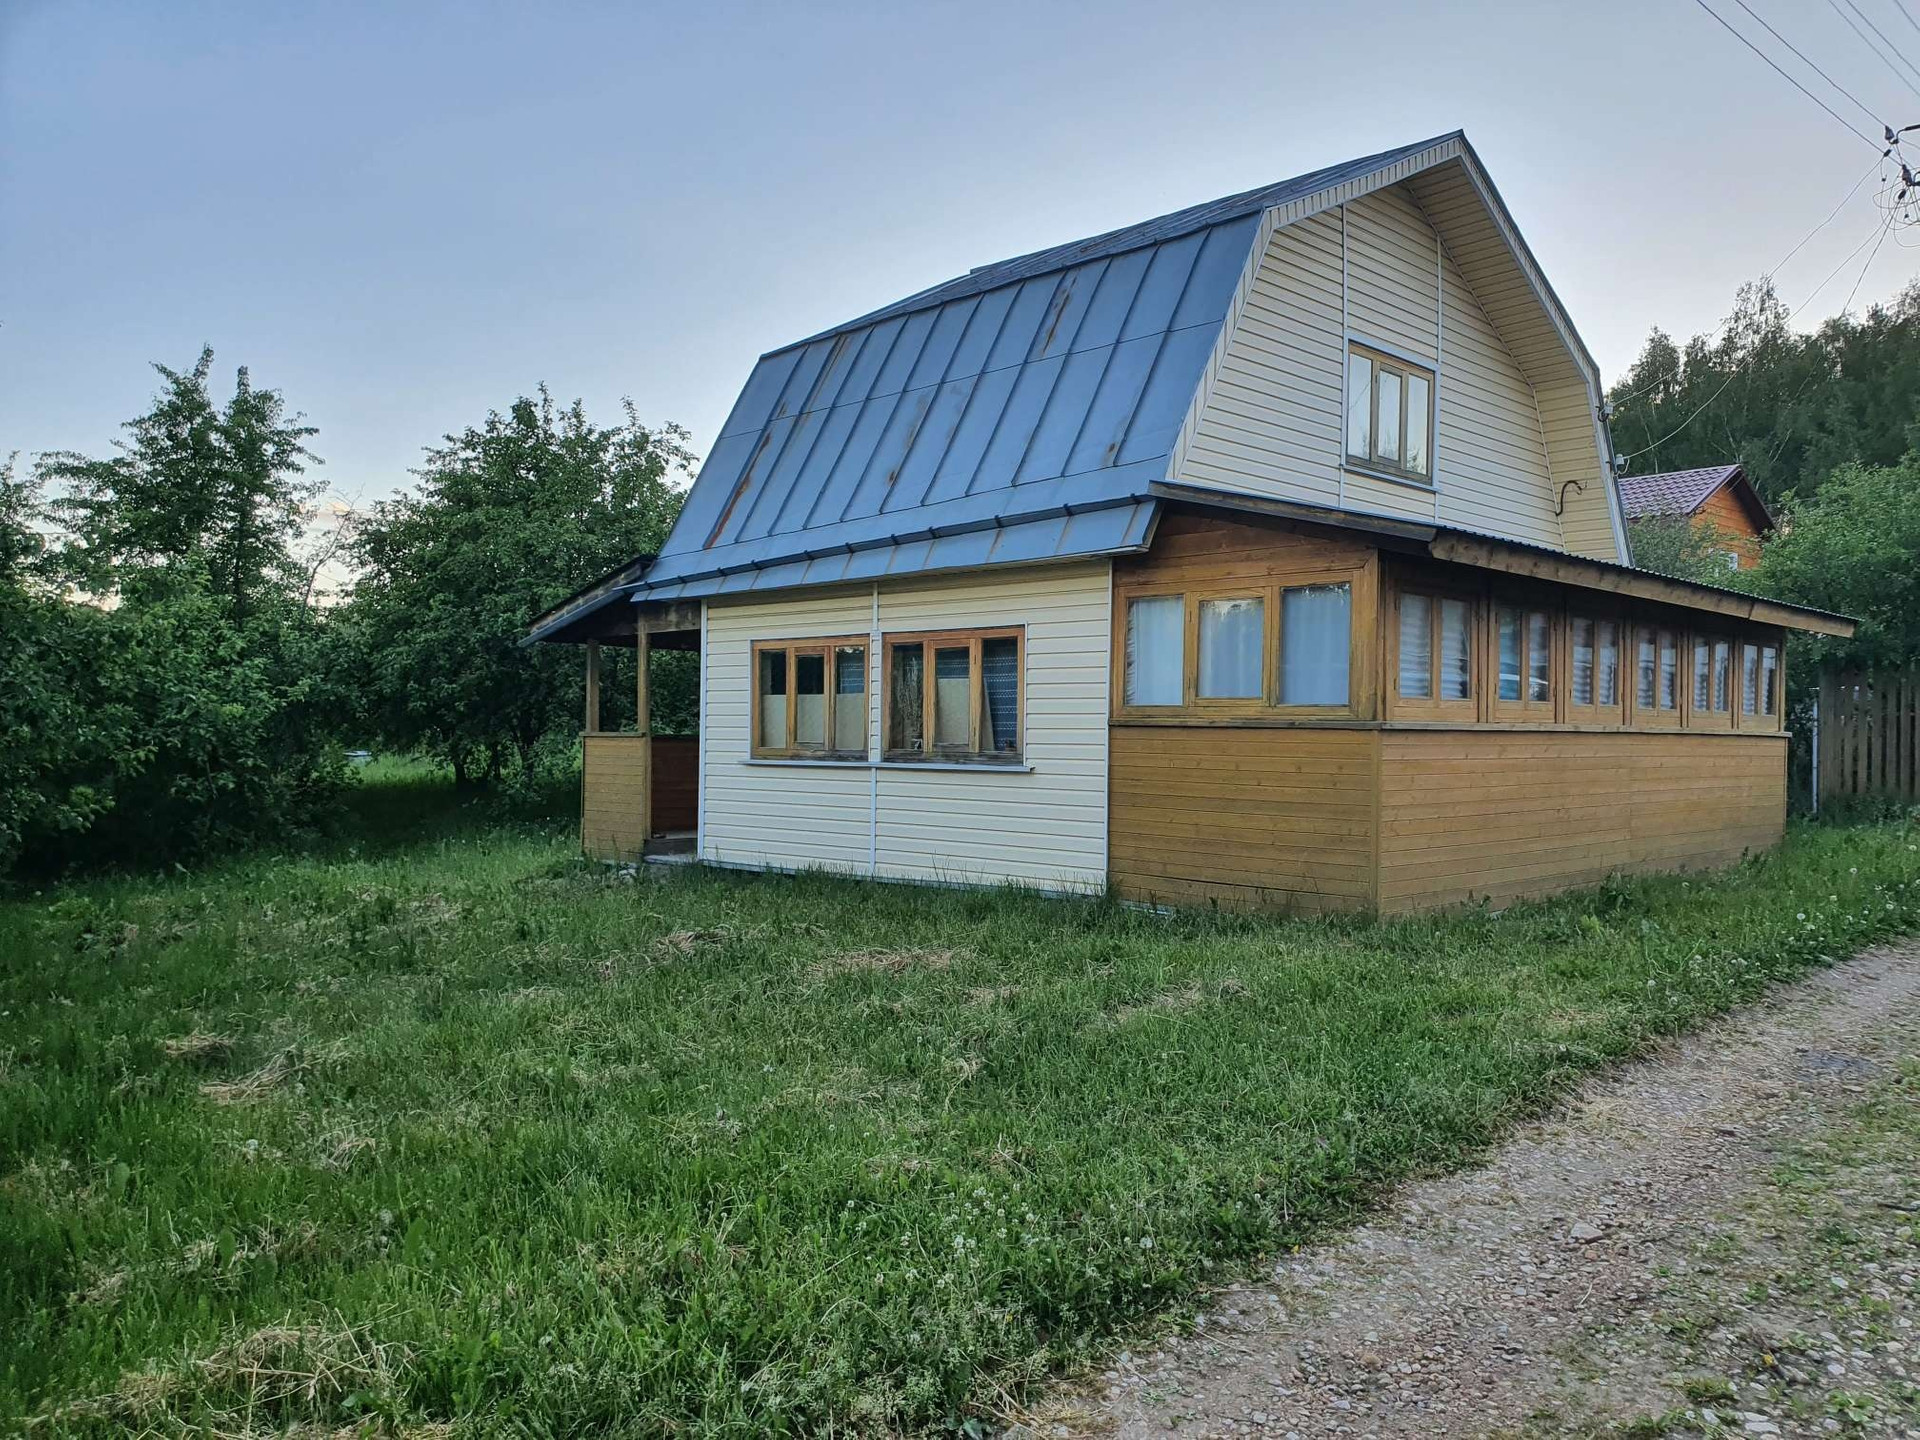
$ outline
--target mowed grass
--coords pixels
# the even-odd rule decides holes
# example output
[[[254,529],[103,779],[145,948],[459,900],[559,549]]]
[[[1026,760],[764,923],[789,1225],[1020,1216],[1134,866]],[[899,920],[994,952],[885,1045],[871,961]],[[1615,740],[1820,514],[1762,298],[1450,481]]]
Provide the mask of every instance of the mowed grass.
[[[1349,1219],[1396,1177],[1461,1162],[1599,1064],[1757,994],[1770,982],[1920,923],[1920,854],[1907,824],[1796,829],[1783,849],[1719,876],[1623,883],[1549,903],[1386,923],[1155,915],[1104,902],[686,871],[625,876],[577,861],[564,821],[494,821],[427,786],[389,779],[361,796],[371,830],[356,842],[155,879],[80,885],[0,904],[0,1413],[48,1433],[270,1429],[298,1424],[699,1435],[973,1429],[1009,1412],[1043,1376],[1244,1264]]]

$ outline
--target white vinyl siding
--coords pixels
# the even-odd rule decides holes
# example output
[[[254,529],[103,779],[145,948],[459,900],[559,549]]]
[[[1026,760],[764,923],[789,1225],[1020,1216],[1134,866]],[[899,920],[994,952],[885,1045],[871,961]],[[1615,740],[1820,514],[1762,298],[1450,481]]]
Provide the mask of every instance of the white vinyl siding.
[[[1557,548],[1564,543],[1555,507],[1559,477],[1551,474],[1540,406],[1531,387],[1473,292],[1404,186],[1395,186],[1273,231],[1182,459],[1178,479],[1186,483],[1441,523]],[[1349,336],[1425,362],[1438,362],[1437,429],[1432,457],[1435,488],[1378,479],[1344,466],[1343,374]],[[1595,474],[1600,466],[1589,414],[1587,444]]]
[[[1100,888],[1105,884],[1109,617],[1109,565],[1103,562],[881,585],[879,609],[882,632],[923,632],[1025,626],[1022,770],[852,766],[839,768],[747,763],[748,648],[753,640],[868,633],[873,619],[871,591],[843,592],[833,597],[710,600],[703,680],[708,690],[702,859],[783,868],[818,867],[891,877],[975,883],[1012,880],[1053,888]],[[877,729],[880,686],[875,682],[871,723]]]

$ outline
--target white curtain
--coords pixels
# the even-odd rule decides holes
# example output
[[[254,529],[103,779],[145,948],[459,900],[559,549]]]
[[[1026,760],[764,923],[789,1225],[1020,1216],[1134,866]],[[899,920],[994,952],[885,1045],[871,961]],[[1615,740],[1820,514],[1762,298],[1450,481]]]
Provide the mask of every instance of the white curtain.
[[[1208,698],[1258,698],[1263,693],[1264,601],[1256,597],[1202,601],[1200,609],[1198,695]]]
[[[1400,599],[1398,694],[1405,699],[1431,699],[1432,695],[1431,599],[1425,595],[1403,594]]]
[[[1572,703],[1586,705],[1594,704],[1595,692],[1595,621],[1584,617],[1575,617],[1572,622]]]
[[[1135,599],[1129,603],[1126,648],[1125,702],[1130,705],[1180,705],[1183,699],[1184,635],[1184,599],[1181,595]]]
[[[1346,705],[1349,699],[1350,586],[1342,584],[1285,589],[1282,596],[1281,703],[1292,705]]]
[[[1471,628],[1471,607],[1468,601],[1444,598],[1441,603],[1441,698],[1451,700],[1470,699],[1472,694]]]

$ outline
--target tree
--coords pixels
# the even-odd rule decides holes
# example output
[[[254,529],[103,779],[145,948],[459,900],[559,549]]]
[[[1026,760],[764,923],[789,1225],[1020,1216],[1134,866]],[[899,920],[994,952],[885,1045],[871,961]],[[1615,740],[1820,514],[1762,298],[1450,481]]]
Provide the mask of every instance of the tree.
[[[242,623],[268,596],[286,594],[291,564],[290,546],[317,486],[303,481],[307,462],[319,463],[304,444],[317,430],[287,416],[279,393],[255,388],[245,366],[237,371],[235,392],[224,408],[216,407],[208,388],[214,352],[205,347],[193,368],[183,372],[155,364],[165,383],[151,410],[125,425],[131,438],[116,442],[117,455],[96,459],[68,451],[43,455],[36,470],[43,484],[61,485],[68,492],[53,504],[73,537],[65,556],[75,581],[96,594],[119,592],[135,597],[187,581],[217,598],[231,618]]]
[[[42,457],[29,483],[0,472],[0,872],[18,866],[49,873],[80,862],[142,864],[305,829],[325,819],[345,775],[319,657],[320,625],[295,591],[290,544],[308,488],[301,480],[312,429],[287,418],[278,393],[254,388],[243,368],[232,400],[218,408],[208,393],[210,352],[187,372],[156,367],[165,382],[148,412],[128,423],[117,454],[101,460],[66,451]],[[52,502],[41,498],[48,481],[64,488]]]
[[[1777,598],[1853,616],[1861,623],[1852,640],[1812,636],[1804,651],[1807,660],[1863,668],[1912,664],[1920,655],[1920,453],[1910,453],[1894,466],[1843,465],[1814,494],[1789,500],[1783,507],[1777,533],[1764,551],[1758,569],[1749,573],[1753,589]]]
[[[1657,515],[1630,520],[1627,525],[1632,561],[1636,567],[1687,580],[1722,586],[1730,585],[1732,574],[1725,555],[1737,546],[1735,539],[1713,524],[1696,524],[1691,516]]]
[[[692,463],[680,426],[643,427],[629,402],[623,422],[607,428],[590,423],[579,400],[561,410],[544,387],[429,451],[414,489],[373,508],[354,542],[361,573],[345,612],[357,679],[370,700],[366,720],[387,743],[432,754],[452,765],[457,781],[498,780],[511,766],[531,774],[542,741],[579,729],[580,656],[570,648],[519,646],[531,619],[634,556],[658,550],[677,514],[683,493],[675,481]]]
[[[1876,467],[1896,464],[1914,442],[1915,421],[1920,419],[1920,283],[1888,305],[1830,319],[1812,334],[1799,334],[1769,281],[1743,285],[1719,336],[1696,336],[1680,347],[1663,331],[1654,329],[1634,366],[1611,391],[1614,445],[1642,473],[1739,462],[1770,505],[1817,487],[1836,467],[1853,461]]]

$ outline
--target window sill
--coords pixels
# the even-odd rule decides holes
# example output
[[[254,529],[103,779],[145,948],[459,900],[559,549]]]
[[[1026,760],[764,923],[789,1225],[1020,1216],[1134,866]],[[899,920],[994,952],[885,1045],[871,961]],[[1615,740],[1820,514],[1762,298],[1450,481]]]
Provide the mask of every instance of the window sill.
[[[1035,768],[1031,763],[991,761],[971,762],[954,761],[862,760],[835,760],[796,758],[755,757],[739,760],[739,764],[758,767],[790,767],[822,769],[964,772],[969,774],[996,773],[1024,774],[1033,772]]]
[[[1350,460],[1342,463],[1342,470],[1347,473],[1388,482],[1429,494],[1437,493],[1437,488],[1433,478],[1422,479],[1360,464]]]

